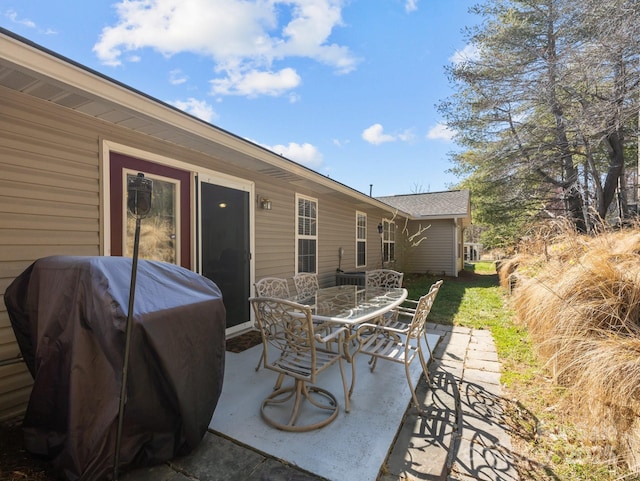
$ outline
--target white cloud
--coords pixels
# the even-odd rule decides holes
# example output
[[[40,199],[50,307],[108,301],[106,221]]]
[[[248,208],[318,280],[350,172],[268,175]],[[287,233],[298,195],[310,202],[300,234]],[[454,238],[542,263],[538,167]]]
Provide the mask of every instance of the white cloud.
[[[178,85],[183,84],[188,80],[188,76],[187,76],[179,69],[174,69],[169,72],[169,82],[173,85]]]
[[[287,145],[278,145],[270,146],[262,145],[266,148],[286,158],[294,161],[310,168],[317,169],[322,165],[323,160],[323,156],[316,147],[308,143],[300,144],[292,142]]]
[[[338,73],[347,73],[355,68],[357,60],[347,47],[331,43],[330,36],[335,28],[342,26],[341,13],[345,0],[267,0],[258,1],[232,0],[122,0],[115,5],[118,18],[117,23],[104,28],[93,50],[103,63],[114,66],[120,65],[126,52],[139,52],[146,48],[152,49],[168,57],[181,52],[189,52],[210,57],[215,65],[214,70],[220,76],[211,82],[220,93],[243,95],[279,95],[299,85],[301,79],[291,67],[274,69],[273,64],[294,57],[308,58],[331,67]]]
[[[438,124],[430,129],[427,134],[426,138],[433,140],[440,140],[451,141],[455,135],[455,131],[449,128],[446,124],[442,123],[438,123]]]
[[[375,145],[378,145],[386,142],[390,142],[396,140],[393,136],[383,133],[383,126],[379,123],[371,126],[364,130],[362,134],[362,138],[366,141]]]
[[[28,19],[24,19],[18,18],[18,13],[15,11],[10,9],[5,12],[5,16],[10,19],[13,23],[19,24],[25,26],[29,28],[36,28],[36,24],[32,21]]]
[[[207,102],[198,100],[194,98],[190,98],[185,101],[179,101],[168,102],[172,105],[198,118],[210,123],[214,119],[218,117],[214,110]]]
[[[406,142],[412,141],[415,137],[411,130],[407,130],[399,134],[393,135],[384,133],[384,129],[382,125],[377,123],[365,129],[362,133],[362,138],[366,141],[372,144],[377,145],[387,142],[401,141]]]
[[[405,11],[409,13],[409,12],[416,11],[418,8],[418,0],[407,0],[405,3]]]
[[[20,18],[17,12],[13,9],[9,9],[4,12],[4,16],[8,18],[12,23],[20,25],[29,28],[33,29],[37,29],[38,33],[45,35],[57,35],[58,32],[50,28],[43,29],[38,27],[35,22],[29,19],[25,18]]]
[[[479,50],[476,45],[471,44],[467,44],[462,50],[458,50],[449,58],[450,62],[456,65],[466,62],[471,61],[477,60],[479,57]]]
[[[254,70],[242,73],[235,72],[222,79],[215,79],[211,81],[212,87],[212,93],[219,95],[237,95],[253,97],[259,95],[265,95],[278,96],[296,87],[300,84],[301,80],[296,71],[290,68],[286,68],[276,72],[258,71]]]
[[[409,142],[415,139],[415,135],[411,130],[407,130],[397,135],[397,139],[404,142]]]
[[[343,140],[337,139],[332,139],[332,144],[339,148],[340,148],[349,144],[350,144],[350,140],[348,139]]]

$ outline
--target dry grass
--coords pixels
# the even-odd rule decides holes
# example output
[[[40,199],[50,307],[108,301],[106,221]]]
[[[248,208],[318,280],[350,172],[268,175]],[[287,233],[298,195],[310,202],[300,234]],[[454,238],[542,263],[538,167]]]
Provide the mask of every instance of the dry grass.
[[[606,446],[625,459],[629,466],[636,468],[640,434],[638,419],[640,412],[640,229],[632,228],[621,231],[602,232],[595,236],[580,236],[565,227],[552,226],[541,230],[539,235],[527,238],[518,254],[510,262],[516,269],[500,269],[499,274],[503,285],[517,279],[511,300],[518,321],[526,325],[539,355],[546,361],[555,383],[567,389],[563,401],[575,424],[590,432],[595,442]]]
[[[171,222],[161,220],[156,216],[145,219],[141,222],[140,231],[139,258],[144,259],[157,260],[171,263],[175,263],[176,258],[175,233],[175,228]],[[135,229],[135,221],[131,215],[127,220],[127,235],[130,242],[127,243],[127,251],[126,255],[130,257],[133,255],[133,240]]]

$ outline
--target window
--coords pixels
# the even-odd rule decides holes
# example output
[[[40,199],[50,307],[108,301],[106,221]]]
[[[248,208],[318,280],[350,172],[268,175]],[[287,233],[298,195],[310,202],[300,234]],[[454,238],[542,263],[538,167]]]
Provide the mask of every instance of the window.
[[[109,173],[108,193],[106,196],[110,213],[105,222],[108,237],[105,241],[105,254],[115,256],[132,256],[133,236],[135,229],[135,220],[129,217],[127,210],[127,177],[141,172],[149,179],[153,180],[152,205],[151,214],[141,221],[139,258],[158,260],[177,264],[192,270],[192,230],[191,213],[192,181],[191,172],[167,165],[149,161],[112,151],[105,151],[105,167]]]
[[[390,262],[395,261],[395,223],[389,220],[383,219],[383,262]]]
[[[157,260],[172,263],[178,263],[179,239],[176,235],[178,231],[180,206],[179,207],[180,185],[176,180],[148,174],[145,176],[153,181],[152,192],[152,206],[149,214],[142,223],[139,258],[151,260]],[[134,216],[127,211],[124,215],[126,219],[126,224],[124,240],[124,255],[132,258],[133,252],[134,236],[136,220]],[[136,177],[137,173],[126,171],[126,182],[132,177]],[[126,210],[126,198],[122,203]]]
[[[366,213],[356,212],[356,267],[361,267],[366,266],[366,251],[367,247],[366,243],[367,231],[367,218]]]
[[[297,212],[296,221],[296,238],[297,236],[296,253],[297,261],[296,272],[306,272],[317,273],[317,200],[296,195]]]

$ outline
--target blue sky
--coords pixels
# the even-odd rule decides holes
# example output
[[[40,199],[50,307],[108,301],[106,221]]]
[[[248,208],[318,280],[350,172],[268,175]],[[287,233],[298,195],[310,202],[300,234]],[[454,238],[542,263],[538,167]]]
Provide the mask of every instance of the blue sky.
[[[263,146],[364,193],[378,196],[447,190],[459,180],[447,171],[451,166],[447,154],[456,148],[436,109],[436,104],[452,93],[443,68],[466,50],[461,29],[477,21],[468,11],[474,0],[93,0],[0,0],[0,26],[158,99],[178,107],[217,126]]]

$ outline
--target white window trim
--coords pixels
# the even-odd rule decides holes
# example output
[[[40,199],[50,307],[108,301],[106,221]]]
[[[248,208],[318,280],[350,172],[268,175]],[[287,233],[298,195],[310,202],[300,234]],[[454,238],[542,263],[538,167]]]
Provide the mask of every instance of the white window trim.
[[[301,239],[306,239],[315,240],[315,273],[318,273],[318,263],[319,261],[318,256],[319,244],[318,240],[319,234],[319,204],[317,198],[311,197],[296,193],[295,196],[295,255],[294,269],[297,274],[299,272],[298,259],[298,241]],[[300,200],[306,200],[315,203],[316,207],[315,211],[316,215],[315,219],[316,223],[316,235],[299,235],[299,224],[298,205]]]
[[[172,184],[175,188],[174,197],[175,227],[174,253],[175,259],[174,264],[181,265],[181,244],[182,240],[179,234],[181,231],[181,196],[180,183],[175,179],[153,174],[145,173],[145,177],[149,179],[161,181]],[[127,181],[128,175],[135,176],[139,172],[126,168],[123,169],[122,188],[123,195],[122,204],[123,208],[122,217],[122,249],[123,255],[126,255],[128,238],[127,231],[128,212],[127,205]]]
[[[367,263],[367,225],[368,221],[366,213],[360,211],[356,211],[356,217],[355,228],[356,232],[355,239],[355,262],[356,268],[366,267]],[[358,264],[358,246],[361,242],[364,243],[364,256],[365,254],[364,264]],[[358,235],[359,229],[359,220],[360,216],[364,216],[364,237],[360,238]]]
[[[383,240],[382,238],[383,246],[383,250],[382,254],[383,256],[382,263],[391,263],[395,262],[395,254],[396,252],[395,247],[395,222],[390,219],[382,219],[383,229]],[[391,249],[385,249],[384,246],[390,246],[392,243],[394,247],[393,251],[394,253],[394,257],[389,259],[384,259],[384,252],[391,252]],[[389,240],[385,234],[390,233],[393,225],[393,240]]]

